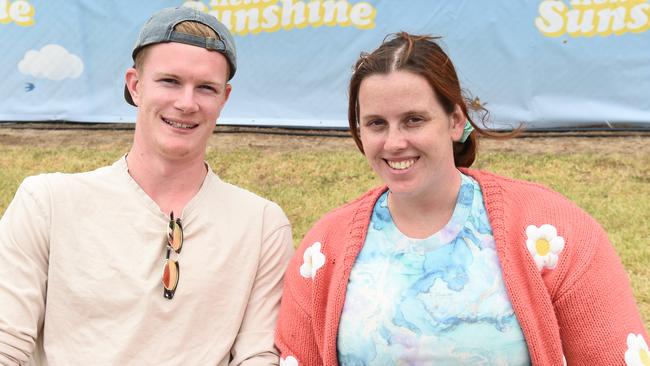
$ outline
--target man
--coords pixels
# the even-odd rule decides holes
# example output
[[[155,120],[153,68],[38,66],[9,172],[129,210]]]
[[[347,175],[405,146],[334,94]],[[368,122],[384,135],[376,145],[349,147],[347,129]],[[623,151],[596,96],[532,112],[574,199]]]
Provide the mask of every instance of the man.
[[[135,135],[131,151],[112,165],[81,174],[48,174],[26,178],[0,221],[0,365],[36,364],[46,365],[275,365],[279,360],[272,340],[285,267],[292,253],[291,230],[286,216],[277,205],[220,180],[205,162],[206,144],[232,88],[228,82],[236,72],[236,56],[232,35],[213,17],[186,7],[157,11],[142,29],[132,54],[136,65],[126,72],[125,99],[137,107]]]

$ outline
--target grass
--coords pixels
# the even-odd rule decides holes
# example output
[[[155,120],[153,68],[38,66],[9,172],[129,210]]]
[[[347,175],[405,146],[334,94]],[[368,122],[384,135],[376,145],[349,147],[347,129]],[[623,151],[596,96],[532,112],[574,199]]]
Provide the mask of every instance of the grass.
[[[638,153],[634,154],[587,152],[569,152],[557,153],[533,152],[525,153],[495,149],[483,151],[474,167],[489,170],[499,174],[538,182],[560,192],[578,204],[600,222],[607,232],[631,278],[634,292],[647,328],[650,317],[650,211],[650,154]],[[215,171],[225,180],[248,189],[275,201],[283,207],[294,227],[294,240],[296,245],[312,224],[327,211],[354,198],[379,182],[367,165],[363,157],[351,146],[338,149],[317,148],[277,149],[242,145],[234,148],[210,147],[206,158]],[[20,182],[28,175],[53,171],[74,172],[88,170],[111,163],[128,150],[128,145],[102,144],[83,146],[72,144],[62,144],[51,146],[0,145],[0,212],[4,212]]]

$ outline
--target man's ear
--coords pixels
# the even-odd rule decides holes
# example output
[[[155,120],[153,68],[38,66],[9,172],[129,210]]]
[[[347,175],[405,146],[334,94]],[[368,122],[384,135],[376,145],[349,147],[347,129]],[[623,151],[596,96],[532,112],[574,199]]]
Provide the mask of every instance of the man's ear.
[[[456,105],[454,110],[449,116],[450,122],[451,136],[454,141],[459,141],[464,132],[464,128],[467,122],[467,118],[463,112],[459,105]]]
[[[126,72],[125,77],[125,84],[130,94],[132,99],[136,106],[139,105],[139,96],[138,92],[139,76],[137,69],[133,68],[129,68]]]
[[[224,103],[227,101],[232,90],[232,87],[230,83],[227,83],[224,90],[225,94]]]

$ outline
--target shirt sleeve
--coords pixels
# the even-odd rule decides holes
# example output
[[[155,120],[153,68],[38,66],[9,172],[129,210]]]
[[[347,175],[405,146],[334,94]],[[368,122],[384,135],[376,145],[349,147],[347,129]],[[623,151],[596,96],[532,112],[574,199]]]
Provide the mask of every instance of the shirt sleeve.
[[[281,209],[276,204],[271,204],[266,209],[264,222],[262,250],[254,283],[245,312],[242,324],[231,351],[232,358],[229,365],[243,365],[247,366],[262,365],[278,365],[279,360],[278,353],[273,341],[273,335],[280,304],[284,274],[288,263],[293,253],[292,237],[290,224]]]
[[[38,334],[43,325],[48,267],[49,245],[48,239],[49,215],[47,208],[47,191],[44,186],[40,187],[36,186],[36,176],[25,180],[18,189],[14,198],[0,220],[0,365],[17,365],[26,363],[34,349]]]
[[[642,353],[647,351],[648,336],[637,308],[627,275],[605,232],[599,227],[589,231],[593,234],[585,240],[595,247],[587,261],[579,264],[581,268],[574,267],[580,274],[554,301],[564,354],[568,365],[630,365],[643,363],[631,362],[628,358],[643,357]],[[644,342],[636,341],[643,338]]]

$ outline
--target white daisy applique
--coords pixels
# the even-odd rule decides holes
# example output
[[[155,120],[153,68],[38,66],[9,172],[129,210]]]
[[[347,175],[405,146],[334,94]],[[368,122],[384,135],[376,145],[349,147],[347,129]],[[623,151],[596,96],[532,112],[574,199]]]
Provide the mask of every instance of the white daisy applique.
[[[650,366],[650,352],[648,346],[646,342],[641,334],[636,334],[630,333],[627,337],[627,344],[628,348],[624,355],[626,364],[628,366]]]
[[[299,365],[297,360],[296,358],[292,356],[288,356],[288,357],[280,359],[280,366],[297,366]]]
[[[314,279],[318,270],[324,265],[325,261],[325,255],[321,251],[321,242],[314,242],[310,247],[306,249],[303,255],[303,263],[300,267],[300,273],[302,277]]]
[[[526,242],[527,247],[540,271],[544,268],[550,269],[554,269],[558,261],[558,254],[564,249],[565,243],[565,239],[557,234],[557,230],[553,225],[545,224],[538,227],[532,224],[526,228],[527,239]]]

